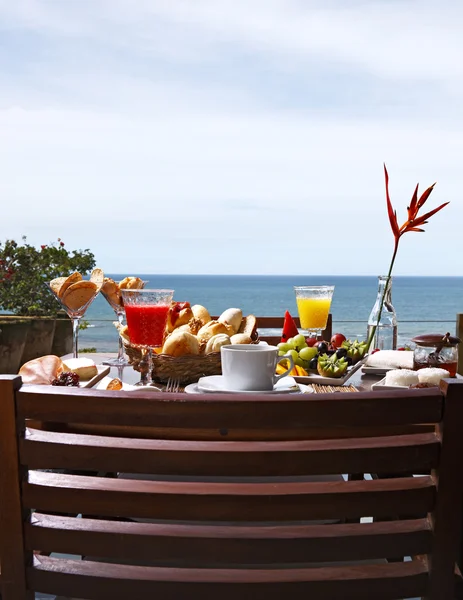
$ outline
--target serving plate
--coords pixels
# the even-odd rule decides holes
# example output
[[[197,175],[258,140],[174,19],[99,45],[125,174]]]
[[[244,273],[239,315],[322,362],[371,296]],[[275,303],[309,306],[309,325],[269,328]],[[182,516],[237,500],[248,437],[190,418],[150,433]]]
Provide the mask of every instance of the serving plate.
[[[315,373],[307,376],[295,376],[294,378],[297,383],[308,384],[315,383],[321,385],[332,385],[337,386],[342,385],[362,366],[364,358],[354,365],[348,368],[344,376],[340,378],[326,377],[320,375]]]

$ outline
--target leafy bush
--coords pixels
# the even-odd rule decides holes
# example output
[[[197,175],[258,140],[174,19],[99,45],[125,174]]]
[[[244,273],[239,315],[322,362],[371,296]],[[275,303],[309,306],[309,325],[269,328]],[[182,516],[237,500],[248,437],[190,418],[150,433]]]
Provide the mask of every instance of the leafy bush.
[[[11,312],[18,315],[37,316],[56,316],[63,313],[61,307],[45,283],[57,277],[67,275],[74,271],[78,271],[83,275],[88,274],[95,265],[94,255],[89,249],[68,251],[60,237],[55,243],[43,245],[38,249],[26,242],[26,237],[22,237],[22,245],[13,240],[6,240],[4,243],[0,242],[0,310]]]

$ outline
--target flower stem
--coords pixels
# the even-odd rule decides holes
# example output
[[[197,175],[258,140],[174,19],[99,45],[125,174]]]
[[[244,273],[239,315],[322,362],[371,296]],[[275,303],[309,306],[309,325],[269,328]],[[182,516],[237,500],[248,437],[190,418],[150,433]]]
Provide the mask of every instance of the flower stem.
[[[382,314],[383,305],[389,285],[394,264],[398,249],[399,241],[400,237],[396,237],[395,242],[394,250],[387,277],[386,284],[384,288],[379,309],[377,321],[375,325],[372,329],[368,338],[365,353],[367,353],[375,336],[377,329],[379,326]]]

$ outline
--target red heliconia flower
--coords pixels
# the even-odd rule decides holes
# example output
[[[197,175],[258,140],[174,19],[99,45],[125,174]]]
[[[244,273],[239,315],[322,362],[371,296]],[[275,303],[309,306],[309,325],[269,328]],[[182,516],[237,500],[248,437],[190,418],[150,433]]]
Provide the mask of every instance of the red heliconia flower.
[[[64,242],[60,241],[60,246],[63,247],[64,247],[65,243],[64,245]]]
[[[424,205],[434,188],[435,183],[425,190],[418,200],[418,191],[419,183],[416,187],[410,204],[407,208],[408,218],[401,227],[398,226],[397,215],[391,204],[388,187],[389,178],[386,166],[384,164],[387,206],[391,227],[397,244],[401,236],[409,231],[425,232],[420,227],[428,223],[428,219],[447,205],[449,201],[421,216],[418,216],[420,208]]]

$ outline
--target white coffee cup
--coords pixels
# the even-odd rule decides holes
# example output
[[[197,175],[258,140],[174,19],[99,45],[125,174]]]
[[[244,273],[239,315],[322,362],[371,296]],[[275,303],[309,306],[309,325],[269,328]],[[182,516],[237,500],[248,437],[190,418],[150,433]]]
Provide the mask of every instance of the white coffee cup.
[[[264,344],[233,344],[220,347],[221,355],[222,373],[224,386],[228,389],[240,391],[265,391],[272,390],[276,382],[283,377],[287,376],[294,366],[292,355],[279,356],[277,347]],[[281,375],[275,375],[276,364],[284,358],[290,362],[289,368]]]

